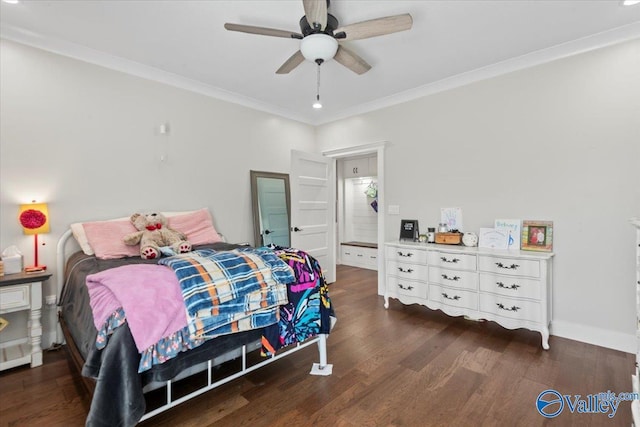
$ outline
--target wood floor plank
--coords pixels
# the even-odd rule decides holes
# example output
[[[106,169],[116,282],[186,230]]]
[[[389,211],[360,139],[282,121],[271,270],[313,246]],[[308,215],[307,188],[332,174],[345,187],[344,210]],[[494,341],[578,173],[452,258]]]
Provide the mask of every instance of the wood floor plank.
[[[309,376],[311,364],[318,361],[317,347],[311,346],[144,422],[142,426],[217,427],[247,425],[254,427],[287,425],[298,426],[331,425],[341,427],[382,426],[608,426],[631,426],[630,403],[624,401],[613,419],[601,414],[573,414],[566,410],[555,419],[546,420],[535,409],[536,397],[545,389],[555,389],[561,393],[582,395],[610,391],[617,393],[631,391],[630,378],[635,361],[633,355],[553,336],[548,351],[541,349],[541,334],[522,329],[508,330],[492,322],[466,320],[416,305],[406,306],[392,299],[388,310],[383,307],[383,298],[377,294],[377,272],[338,265],[338,279],[329,290],[339,320],[327,343],[329,362],[334,364],[332,377]],[[76,372],[70,371],[66,352],[45,352],[43,366],[31,369],[27,366],[0,372],[0,427],[38,425],[72,427],[84,425],[88,403]]]

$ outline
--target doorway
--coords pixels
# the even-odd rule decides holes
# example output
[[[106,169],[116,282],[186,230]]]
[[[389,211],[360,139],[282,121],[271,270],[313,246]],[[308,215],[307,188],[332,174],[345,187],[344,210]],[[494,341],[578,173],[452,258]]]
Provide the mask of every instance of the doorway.
[[[376,143],[323,152],[325,156],[335,158],[338,164],[337,168],[336,189],[336,225],[335,229],[336,241],[335,253],[343,259],[342,245],[352,234],[345,233],[344,228],[346,226],[344,214],[344,205],[340,208],[341,202],[344,198],[344,189],[345,171],[350,172],[348,179],[360,179],[365,171],[368,179],[360,180],[360,184],[367,186],[373,181],[371,171],[375,172],[376,177],[375,182],[377,189],[376,197],[365,198],[367,204],[364,203],[362,198],[359,199],[359,208],[375,210],[371,205],[375,198],[377,211],[375,215],[376,221],[374,227],[375,231],[366,240],[375,240],[377,247],[364,250],[350,248],[352,254],[343,254],[346,256],[356,254],[355,257],[363,259],[367,256],[365,252],[373,253],[378,273],[378,295],[384,295],[384,275],[385,271],[384,260],[385,218],[384,167],[384,152],[387,142]],[[364,164],[362,159],[367,159],[366,168],[361,170]],[[340,176],[342,173],[342,186]],[[367,228],[369,233],[372,228]],[[365,215],[371,214],[365,211]],[[360,236],[356,232],[355,236]]]
[[[378,234],[377,226],[378,217],[377,153],[342,158],[337,160],[337,237],[339,245],[337,254],[339,263],[356,267],[377,270],[378,266],[377,260]]]

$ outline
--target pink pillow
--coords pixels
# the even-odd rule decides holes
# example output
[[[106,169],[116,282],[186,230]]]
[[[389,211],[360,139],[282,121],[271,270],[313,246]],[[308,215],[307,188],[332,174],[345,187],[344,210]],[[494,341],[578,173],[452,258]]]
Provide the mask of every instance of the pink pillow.
[[[214,227],[212,222],[212,218],[208,209],[204,208],[186,214],[173,216],[168,218],[168,224],[170,228],[183,233],[187,236],[187,240],[193,245],[198,245],[214,243],[222,241],[220,236]]]
[[[89,244],[98,259],[114,259],[128,257],[140,256],[140,245],[130,246],[124,244],[124,236],[137,231],[129,219],[91,222],[82,224]],[[167,218],[169,227],[185,234],[192,245],[198,245],[214,243],[222,241],[213,225],[211,216],[207,208]]]
[[[123,239],[126,235],[137,231],[129,219],[124,220],[110,221],[103,221],[83,223],[83,227],[85,231],[89,244],[95,253],[95,256],[100,259],[113,259],[136,256],[140,256],[140,249],[139,245],[133,246],[126,246]]]

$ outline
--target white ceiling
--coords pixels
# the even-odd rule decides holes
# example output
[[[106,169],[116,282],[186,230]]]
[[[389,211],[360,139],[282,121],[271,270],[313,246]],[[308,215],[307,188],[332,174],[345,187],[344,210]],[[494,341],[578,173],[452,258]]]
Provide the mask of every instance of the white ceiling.
[[[332,0],[329,11],[344,25],[390,15],[410,13],[414,22],[411,31],[344,43],[372,65],[371,71],[358,76],[333,60],[322,65],[321,86],[322,110],[312,110],[316,87],[316,65],[307,61],[286,76],[274,74],[280,65],[299,48],[299,40],[270,37],[226,31],[222,26],[227,22],[267,27],[299,32],[298,20],[304,15],[302,0],[252,1],[125,1],[113,0],[91,1],[24,1],[15,5],[0,3],[1,37],[49,50],[312,124],[319,124],[411,99],[441,90],[621,41],[640,37],[640,5],[623,7],[620,0],[560,0],[372,1]]]

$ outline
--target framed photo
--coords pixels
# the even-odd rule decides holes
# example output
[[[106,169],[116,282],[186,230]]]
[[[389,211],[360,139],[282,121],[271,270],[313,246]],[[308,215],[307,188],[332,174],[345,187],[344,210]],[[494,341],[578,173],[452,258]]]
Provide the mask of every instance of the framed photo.
[[[418,241],[419,235],[418,220],[406,220],[402,219],[401,222],[400,236],[399,239],[401,241]]]
[[[553,221],[544,221],[524,220],[522,223],[521,250],[542,251],[548,252],[552,251],[553,243]]]

